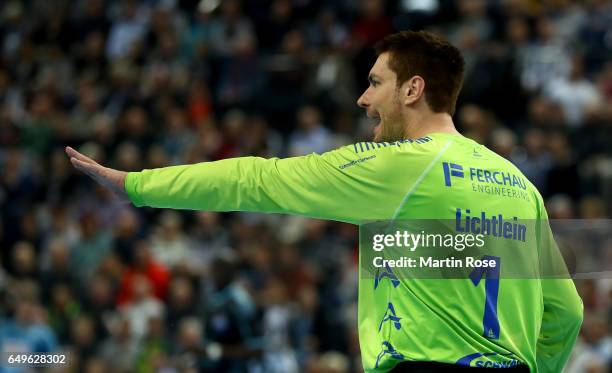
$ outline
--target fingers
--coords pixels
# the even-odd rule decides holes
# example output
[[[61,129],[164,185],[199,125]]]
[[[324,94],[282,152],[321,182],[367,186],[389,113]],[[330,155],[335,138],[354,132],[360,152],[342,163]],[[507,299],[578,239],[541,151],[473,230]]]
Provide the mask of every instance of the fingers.
[[[83,162],[93,164],[99,164],[96,162],[92,159],[82,154],[70,147],[66,147],[65,150],[68,155],[69,156]]]
[[[102,186],[110,190],[117,199],[122,203],[129,203],[129,199],[124,189],[126,172],[111,169],[101,166],[89,158],[84,156],[73,149],[66,146],[66,153],[70,155],[70,162],[76,169],[86,174]]]
[[[81,161],[75,158],[70,158],[71,162],[76,169],[84,173],[101,185],[108,188],[112,188],[113,186],[106,173],[105,168],[97,164],[93,164]]]
[[[70,160],[73,166],[78,170],[85,173],[90,176],[93,177],[97,174],[95,169],[95,165],[88,162],[85,162],[81,160],[71,156]]]

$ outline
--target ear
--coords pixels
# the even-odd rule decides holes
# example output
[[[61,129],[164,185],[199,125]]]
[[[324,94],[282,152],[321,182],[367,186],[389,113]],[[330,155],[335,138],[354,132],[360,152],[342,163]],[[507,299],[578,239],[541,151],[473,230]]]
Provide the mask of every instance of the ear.
[[[420,75],[415,75],[405,82],[402,86],[402,97],[404,105],[411,105],[415,103],[424,95],[425,83],[424,79]]]

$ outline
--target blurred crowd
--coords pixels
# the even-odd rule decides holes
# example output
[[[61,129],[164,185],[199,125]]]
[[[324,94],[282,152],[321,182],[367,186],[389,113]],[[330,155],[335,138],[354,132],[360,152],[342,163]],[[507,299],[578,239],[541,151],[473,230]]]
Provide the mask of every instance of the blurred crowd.
[[[70,364],[55,371],[116,372],[191,371],[248,372],[345,372],[361,370],[356,322],[358,228],[344,224],[273,215],[137,209],[114,203],[109,194],[72,168],[62,150],[67,144],[114,168],[130,171],[249,155],[285,157],[324,151],[372,137],[372,125],[355,103],[367,83],[367,73],[374,60],[373,43],[395,30],[426,29],[444,35],[463,51],[466,61],[466,79],[455,117],[459,130],[514,162],[543,194],[551,219],[584,219],[607,222],[612,210],[612,3],[605,0],[393,0],[80,0],[4,0],[0,2],[0,351],[66,352]],[[567,372],[609,372],[612,360],[612,282],[606,278],[576,281],[585,304],[585,322]],[[612,269],[612,257],[602,250],[608,269]]]

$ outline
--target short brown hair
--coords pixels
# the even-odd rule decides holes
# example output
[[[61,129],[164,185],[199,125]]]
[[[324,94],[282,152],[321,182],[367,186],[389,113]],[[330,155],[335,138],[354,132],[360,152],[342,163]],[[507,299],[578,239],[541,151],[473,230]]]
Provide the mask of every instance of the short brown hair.
[[[390,69],[396,73],[398,86],[402,84],[415,75],[421,76],[425,81],[425,99],[432,111],[437,112],[446,112],[453,116],[455,110],[456,102],[463,83],[464,73],[464,60],[460,51],[438,35],[424,31],[403,31],[386,37],[374,45],[377,55],[389,52],[388,64]]]

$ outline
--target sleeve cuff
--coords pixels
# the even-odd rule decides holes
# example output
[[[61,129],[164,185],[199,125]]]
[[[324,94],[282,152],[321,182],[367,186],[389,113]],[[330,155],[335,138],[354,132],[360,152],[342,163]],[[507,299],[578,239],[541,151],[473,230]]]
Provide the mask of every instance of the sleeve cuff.
[[[140,180],[140,172],[128,172],[127,177],[126,175],[124,187],[129,199],[134,206],[137,207],[143,206],[144,204],[140,196],[138,195],[137,190],[139,186]]]

